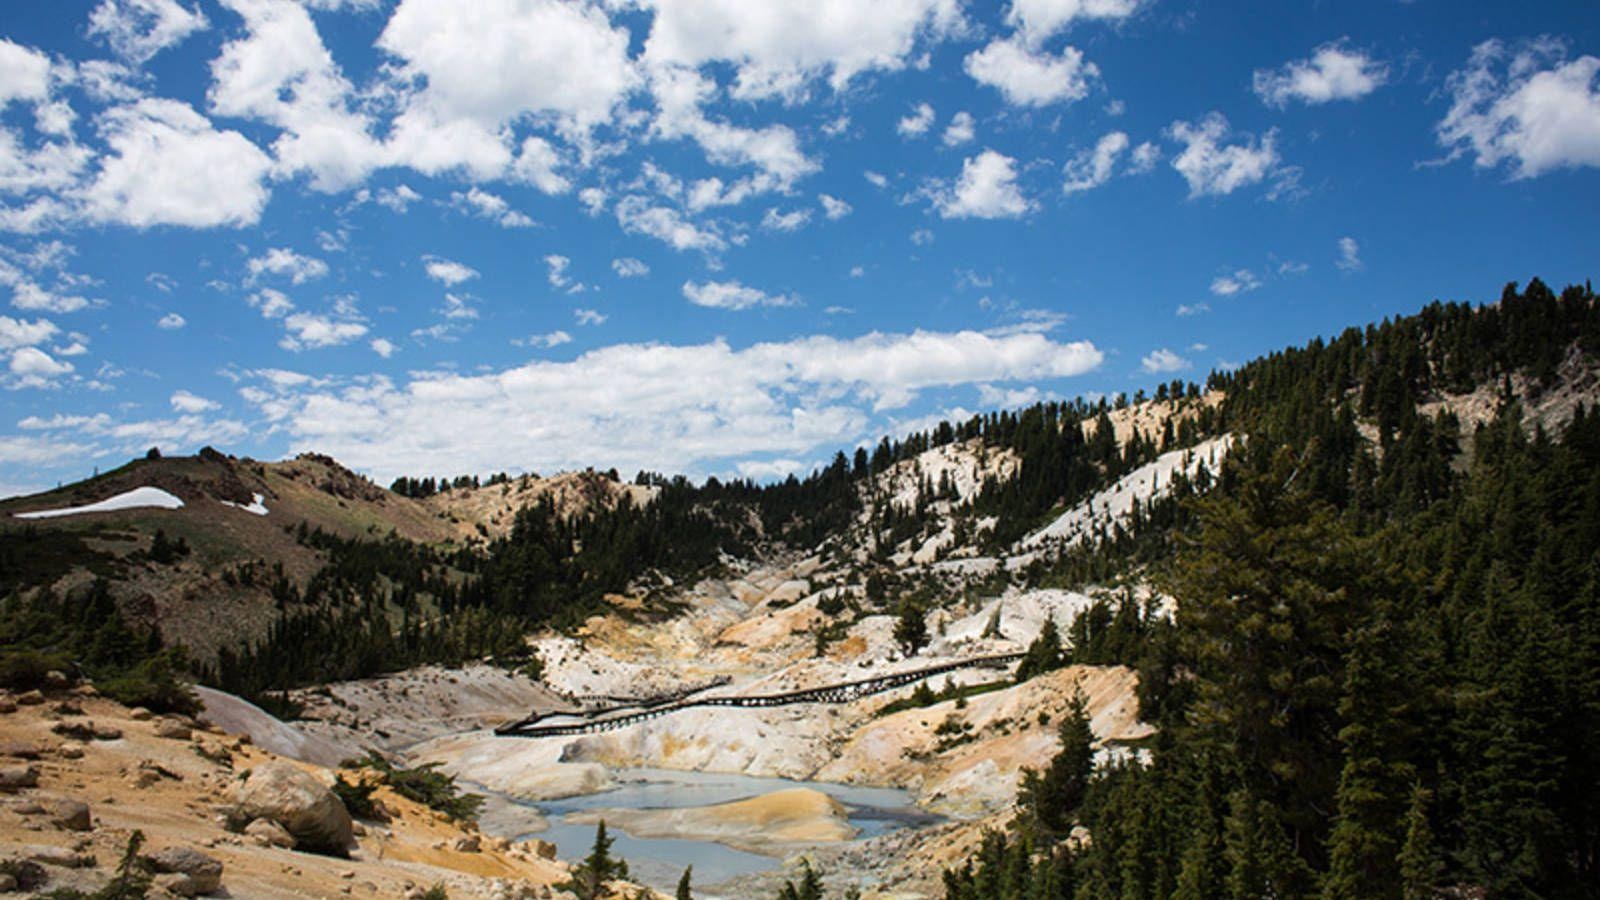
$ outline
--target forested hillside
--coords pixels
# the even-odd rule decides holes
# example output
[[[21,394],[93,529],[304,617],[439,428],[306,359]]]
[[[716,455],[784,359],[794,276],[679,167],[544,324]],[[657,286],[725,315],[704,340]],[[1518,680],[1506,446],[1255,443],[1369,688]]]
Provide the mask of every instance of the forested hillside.
[[[1142,669],[1145,715],[1161,725],[1147,761],[1092,772],[1074,735],[1010,833],[991,836],[977,862],[945,876],[952,900],[984,898],[1431,897],[1448,888],[1493,897],[1591,897],[1600,895],[1600,450],[1600,415],[1579,403],[1558,426],[1525,428],[1526,403],[1538,404],[1564,380],[1592,375],[1600,339],[1600,310],[1588,288],[1570,288],[1558,298],[1537,281],[1484,310],[1451,304],[1260,360],[1211,383],[1228,393],[1223,426],[1248,436],[1244,452],[1231,455],[1216,490],[1187,504],[1174,535],[1177,553],[1150,570],[1178,602],[1174,629],[1157,631],[1123,657]],[[1446,406],[1430,417],[1426,404],[1487,385],[1507,394],[1491,420],[1465,431]],[[1512,384],[1528,386],[1520,403]]]

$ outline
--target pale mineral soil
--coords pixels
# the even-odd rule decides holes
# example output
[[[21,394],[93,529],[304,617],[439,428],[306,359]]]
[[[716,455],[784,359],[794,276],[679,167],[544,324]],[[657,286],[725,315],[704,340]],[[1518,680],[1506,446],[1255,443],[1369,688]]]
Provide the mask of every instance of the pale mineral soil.
[[[606,823],[636,837],[713,841],[753,853],[782,856],[821,843],[847,841],[858,832],[850,823],[844,805],[824,793],[810,788],[790,788],[751,798],[707,806],[667,809],[594,809],[569,814],[565,821],[580,824]]]
[[[94,857],[94,865],[73,869],[48,864],[49,886],[95,890],[108,879],[135,828],[146,835],[146,852],[169,846],[192,847],[223,862],[223,888],[234,897],[403,897],[409,889],[443,883],[452,897],[501,898],[548,895],[548,887],[568,878],[567,865],[540,856],[540,845],[479,838],[477,850],[457,850],[457,842],[478,835],[475,828],[454,823],[381,787],[377,797],[397,814],[388,823],[362,822],[359,846],[348,859],[260,846],[225,829],[220,813],[230,802],[235,781],[250,768],[281,757],[216,728],[173,729],[175,720],[149,716],[85,691],[60,691],[36,705],[22,705],[0,716],[0,767],[33,767],[38,785],[0,793],[0,859],[32,855],[42,846]],[[51,823],[51,809],[61,800],[78,800],[91,807],[92,829],[68,831]],[[72,740],[55,733],[58,724],[92,722],[106,739]],[[327,784],[334,773],[321,766],[298,764]],[[171,729],[171,737],[157,736],[160,728]]]

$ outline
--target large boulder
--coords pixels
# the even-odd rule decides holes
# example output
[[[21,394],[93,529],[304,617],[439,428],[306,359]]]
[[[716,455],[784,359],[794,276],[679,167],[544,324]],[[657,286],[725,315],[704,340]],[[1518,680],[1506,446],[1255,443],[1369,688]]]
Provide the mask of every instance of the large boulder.
[[[344,805],[332,791],[307,772],[283,762],[270,762],[254,768],[236,792],[234,818],[242,823],[259,818],[276,822],[295,838],[298,849],[343,855],[354,842],[352,820]]]

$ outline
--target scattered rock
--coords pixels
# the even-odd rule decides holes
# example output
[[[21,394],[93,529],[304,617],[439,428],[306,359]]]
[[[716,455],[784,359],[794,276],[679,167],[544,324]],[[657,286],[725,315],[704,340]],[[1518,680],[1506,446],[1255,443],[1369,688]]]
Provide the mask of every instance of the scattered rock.
[[[91,684],[84,683],[73,689],[74,694],[81,697],[96,697],[100,696],[100,692]]]
[[[10,890],[31,891],[43,886],[48,881],[48,874],[41,865],[34,861],[23,859],[9,859],[6,863],[7,872],[5,877],[12,879]]]
[[[98,740],[108,741],[121,739],[123,733],[120,729],[114,726],[103,724],[93,726],[93,737]]]
[[[16,890],[19,886],[17,879],[13,875],[6,873],[0,873],[0,893],[9,893]]]
[[[17,814],[25,816],[42,814],[45,810],[39,803],[33,800],[25,799],[6,801],[5,807]]]
[[[93,826],[91,811],[89,805],[78,800],[64,799],[53,804],[52,811],[52,823],[67,830],[80,832],[92,830]]]
[[[534,839],[527,842],[537,856],[543,859],[550,860],[555,860],[557,857],[557,847],[551,842],[538,839]]]
[[[64,700],[57,703],[53,708],[53,712],[59,715],[66,716],[79,716],[84,715],[84,710],[80,704],[71,700]]]
[[[153,718],[153,713],[148,709],[141,707],[136,707],[129,711],[129,718],[135,721],[147,721]]]
[[[30,765],[9,765],[0,767],[0,791],[13,792],[25,788],[36,787],[38,780],[38,772]]]
[[[155,724],[153,731],[157,737],[178,740],[190,740],[192,736],[192,731],[190,727],[180,722],[169,719],[162,719]]]
[[[51,670],[45,673],[44,679],[47,686],[53,688],[64,688],[71,684],[71,679],[64,673],[58,670]]]
[[[10,714],[15,712],[17,708],[17,701],[13,698],[9,696],[0,697],[0,714]]]
[[[255,768],[236,792],[236,818],[242,820],[266,818],[276,822],[295,838],[298,848],[344,855],[354,840],[351,818],[343,804],[331,790],[309,774],[285,762],[270,762]]]
[[[251,821],[242,832],[259,846],[292,849],[296,843],[293,836],[278,823],[269,819],[257,819]]]
[[[6,741],[0,743],[0,756],[8,756],[19,759],[30,760],[37,760],[42,753],[42,748],[30,742],[22,741]]]
[[[57,748],[57,754],[64,759],[73,760],[82,759],[85,753],[83,745],[76,743],[64,743]]]
[[[158,875],[161,886],[174,895],[188,897],[211,894],[220,889],[224,864],[220,860],[188,847],[167,847],[145,856],[145,860]],[[168,878],[162,881],[162,876],[175,876],[180,878]]]
[[[16,699],[17,704],[26,706],[39,705],[45,703],[45,697],[41,691],[34,689],[20,694]]]
[[[96,865],[96,860],[92,855],[82,854],[68,848],[45,845],[23,845],[18,849],[26,858],[38,863],[65,868],[88,868]]]
[[[481,848],[481,843],[478,835],[467,835],[457,839],[454,844],[454,848],[457,852],[474,853],[480,852]]]

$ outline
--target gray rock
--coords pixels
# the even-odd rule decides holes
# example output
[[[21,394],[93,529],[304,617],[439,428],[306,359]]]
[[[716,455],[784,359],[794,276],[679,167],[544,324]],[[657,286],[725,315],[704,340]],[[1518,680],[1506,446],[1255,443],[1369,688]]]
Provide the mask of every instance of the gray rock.
[[[9,696],[0,697],[0,714],[10,714],[16,712],[17,708],[17,701],[13,698]]]
[[[68,848],[45,845],[24,845],[17,848],[24,857],[37,863],[64,868],[89,868],[95,866],[96,860],[92,855],[82,854]]]
[[[53,824],[68,830],[81,832],[92,830],[93,826],[91,811],[89,805],[80,801],[71,799],[63,799],[53,804],[51,811]]]
[[[171,879],[161,886],[177,896],[193,896],[210,894],[220,890],[224,864],[218,859],[188,847],[166,847],[144,857],[157,876],[178,875],[183,876],[183,880]]]
[[[255,768],[236,791],[234,818],[243,821],[264,818],[276,822],[295,838],[297,848],[343,855],[354,842],[351,817],[343,804],[331,790],[309,774],[287,763],[271,762]]]
[[[0,791],[13,792],[21,789],[35,787],[38,782],[38,772],[30,765],[8,765],[0,767]]]
[[[475,835],[467,835],[457,839],[454,844],[454,849],[458,852],[473,853],[477,853],[481,851],[481,843],[479,837]]]
[[[45,697],[41,691],[35,689],[23,693],[17,696],[16,701],[19,705],[29,706],[34,705],[42,705],[45,701]]]
[[[38,759],[43,751],[39,745],[26,741],[5,741],[0,743],[0,756],[7,756],[19,759],[32,760]]]
[[[244,835],[250,838],[259,846],[292,849],[295,845],[295,841],[292,835],[276,822],[269,819],[256,819],[248,824],[243,831]]]
[[[169,719],[162,719],[156,723],[152,732],[158,737],[177,740],[190,740],[192,736],[192,729],[180,722]]]

